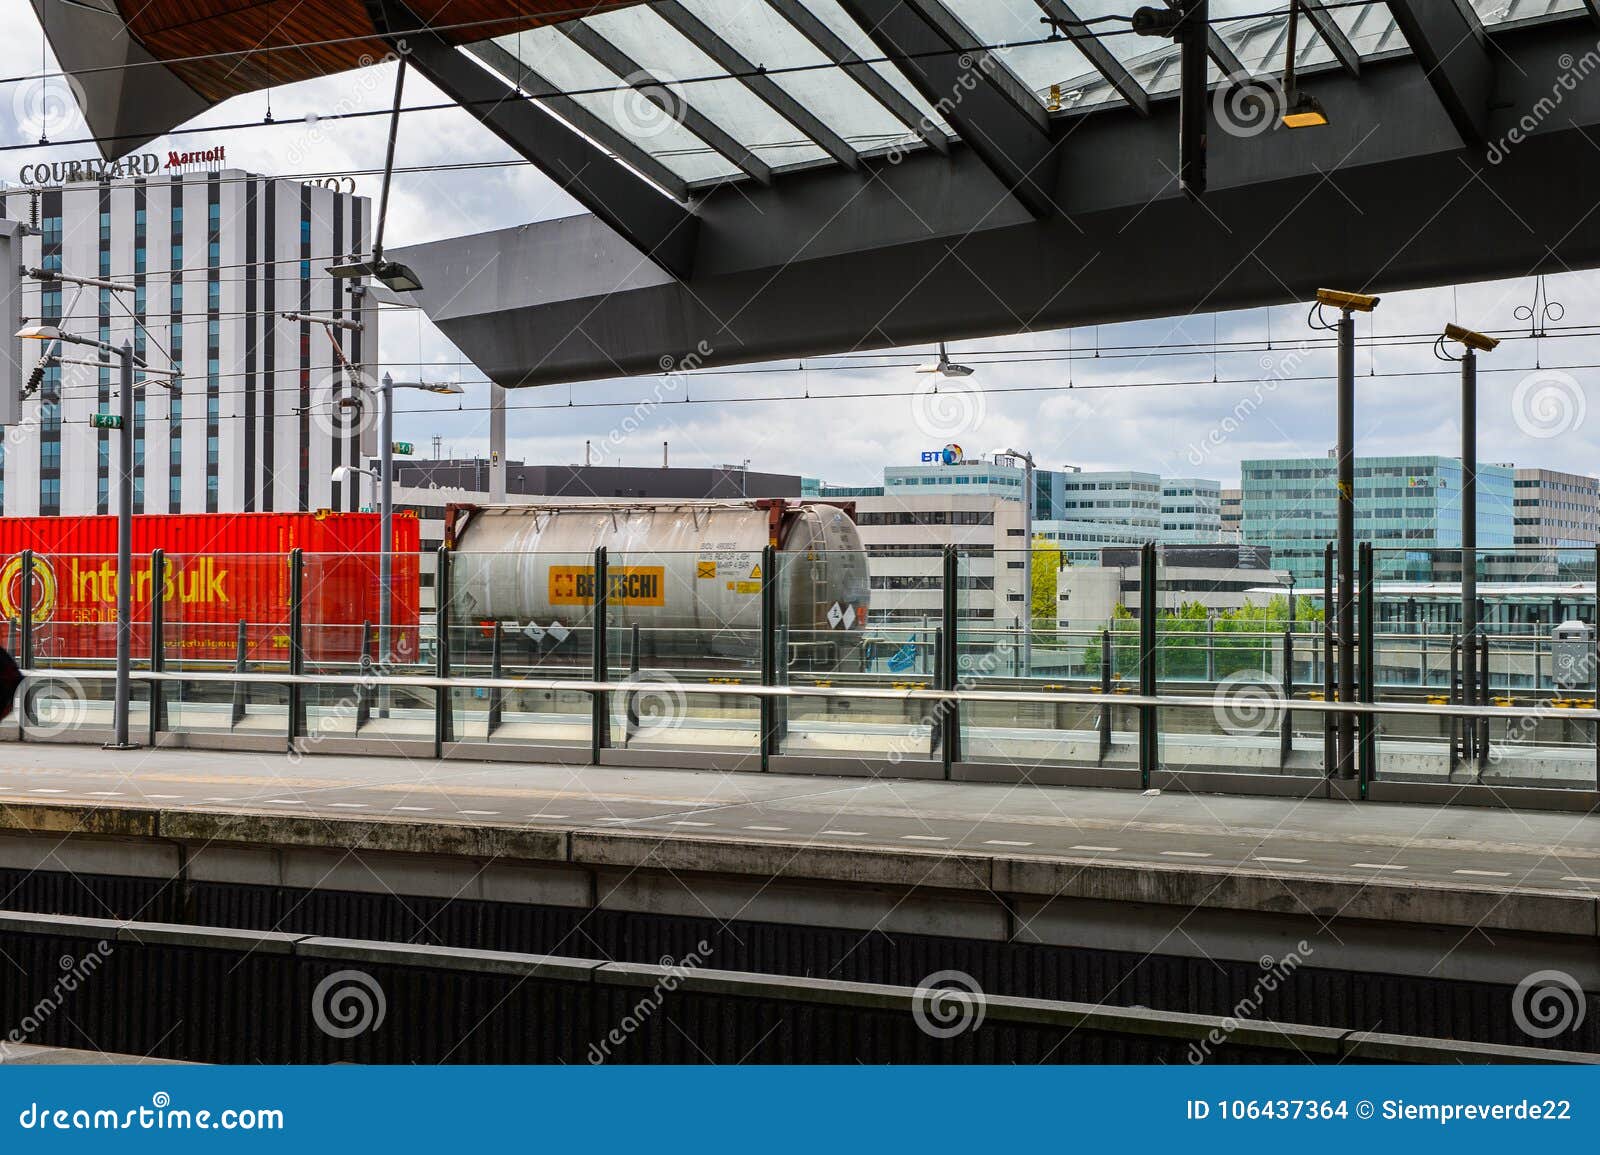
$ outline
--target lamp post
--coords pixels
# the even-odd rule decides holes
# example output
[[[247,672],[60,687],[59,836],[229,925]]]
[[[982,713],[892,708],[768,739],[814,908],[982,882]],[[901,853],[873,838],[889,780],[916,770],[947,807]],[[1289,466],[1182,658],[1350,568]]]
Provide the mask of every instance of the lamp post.
[[[380,444],[377,470],[348,465],[335,468],[331,479],[336,483],[352,480],[359,475],[372,478],[377,492],[380,516],[379,661],[386,667],[390,660],[389,636],[392,611],[392,580],[393,456],[394,390],[411,389],[442,395],[459,395],[465,391],[458,383],[395,382],[390,374],[385,372],[376,391],[357,376],[356,385],[365,393],[376,394],[380,402]]]
[[[126,340],[119,346],[63,331],[54,324],[27,325],[16,334],[19,338],[71,344],[98,349],[116,355],[119,361],[119,410],[116,423],[119,451],[117,506],[118,532],[116,608],[116,647],[113,710],[113,740],[105,746],[109,749],[129,749],[129,716],[131,704],[131,634],[132,534],[135,361],[131,344]],[[171,371],[152,370],[141,364],[137,367],[144,372],[158,373]],[[152,597],[161,597],[161,591],[152,590]]]
[[[1436,354],[1450,360],[1444,348],[1446,342],[1458,342],[1465,349],[1459,359],[1461,367],[1461,439],[1462,484],[1460,508],[1461,530],[1461,572],[1460,599],[1463,645],[1462,685],[1464,705],[1475,705],[1480,697],[1488,698],[1488,685],[1479,688],[1477,651],[1480,645],[1476,587],[1477,529],[1477,353],[1493,351],[1499,343],[1498,339],[1450,324],[1436,343]]]
[[[1312,310],[1313,324],[1336,331],[1338,351],[1337,397],[1336,597],[1338,700],[1344,704],[1355,700],[1355,641],[1354,356],[1354,312],[1373,312],[1379,301],[1378,296],[1319,288]],[[1335,756],[1336,769],[1328,775],[1349,779],[1356,776],[1354,715],[1343,712],[1337,716]],[[1319,319],[1318,311],[1325,306],[1339,309],[1339,321],[1331,326]]]

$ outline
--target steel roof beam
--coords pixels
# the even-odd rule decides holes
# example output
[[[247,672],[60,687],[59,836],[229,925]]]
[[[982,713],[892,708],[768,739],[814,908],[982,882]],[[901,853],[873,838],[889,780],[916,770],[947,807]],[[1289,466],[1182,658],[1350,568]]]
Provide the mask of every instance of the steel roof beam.
[[[976,45],[975,39],[944,9],[929,0],[840,0],[840,5],[897,65],[923,96],[956,130],[959,137],[1034,217],[1046,217],[1059,211],[1052,191],[1057,160],[1046,114],[1041,103],[990,53]]]
[[[925,143],[943,153],[948,153],[950,139],[940,128],[934,124],[881,73],[872,65],[865,62],[822,20],[800,0],[768,0],[769,4],[814,46],[850,76],[886,110],[918,135]]]
[[[525,93],[613,153],[625,163],[681,200],[688,200],[688,187],[684,179],[572,97],[564,95],[560,89],[516,56],[492,40],[467,46],[466,51],[497,72],[509,78]]]
[[[1584,6],[1596,24],[1600,26],[1600,0],[1583,0]]]
[[[1082,21],[1066,0],[1036,0],[1054,28],[1068,37],[1090,63],[1121,96],[1132,107],[1142,116],[1150,115],[1150,96],[1122,63]]]
[[[1494,78],[1494,63],[1488,49],[1485,34],[1476,16],[1453,0],[1389,0],[1389,7],[1400,30],[1429,81],[1437,97],[1463,141],[1472,146],[1488,140],[1489,107]]]
[[[687,208],[647,182],[594,143],[516,93],[478,63],[434,33],[422,30],[426,24],[398,0],[366,0],[368,11],[380,36],[406,53],[410,64],[655,264],[679,278],[691,272],[699,219]]]
[[[1208,29],[1207,46],[1209,56],[1227,78],[1234,79],[1247,77],[1251,74],[1214,26]],[[1176,9],[1181,7],[1183,0],[1166,0],[1167,7]]]
[[[736,77],[739,82],[840,164],[851,169],[859,169],[860,157],[856,149],[774,80],[745,57],[711,28],[675,0],[660,0],[648,7],[714,60],[717,65]]]
[[[770,185],[773,178],[771,168],[747,147],[698,110],[690,101],[672,96],[670,87],[656,78],[596,30],[581,21],[573,20],[555,26],[585,52],[636,90],[639,94],[753,179],[764,185]]]
[[[1334,14],[1322,6],[1322,0],[1300,0],[1301,8],[1322,39],[1347,73],[1353,77],[1359,77],[1361,70],[1360,56],[1353,44],[1337,22]]]

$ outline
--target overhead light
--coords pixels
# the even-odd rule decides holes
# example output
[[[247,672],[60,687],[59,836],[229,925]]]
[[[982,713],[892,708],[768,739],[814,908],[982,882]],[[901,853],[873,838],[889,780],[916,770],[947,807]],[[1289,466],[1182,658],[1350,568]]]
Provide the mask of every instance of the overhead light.
[[[402,263],[384,259],[379,259],[328,266],[327,271],[337,278],[349,278],[372,277],[394,292],[412,292],[423,288],[422,282],[414,271]]]
[[[451,382],[390,381],[390,386],[396,388],[409,388],[435,394],[450,395],[464,394],[465,390],[459,383]]]
[[[974,372],[973,367],[967,365],[951,362],[946,352],[944,341],[939,343],[939,357],[937,362],[923,365],[918,367],[917,372],[925,374],[938,374],[945,377],[956,378],[971,376]]]
[[[1293,97],[1281,116],[1281,125],[1290,129],[1327,126],[1329,120],[1319,100],[1310,93],[1301,92]]]
[[[346,482],[355,479],[360,471],[359,471],[348,465],[342,465],[335,468],[332,472],[331,477],[331,481],[336,484]]]
[[[1491,352],[1500,344],[1500,339],[1476,332],[1454,324],[1447,324],[1444,333],[1444,339],[1457,341],[1470,349],[1481,352]]]
[[[25,326],[16,332],[16,337],[20,339],[52,341],[61,339],[61,332],[57,326],[40,323]]]
[[[1377,296],[1329,289],[1317,289],[1316,299],[1319,304],[1344,310],[1363,312],[1372,312],[1381,299]]]

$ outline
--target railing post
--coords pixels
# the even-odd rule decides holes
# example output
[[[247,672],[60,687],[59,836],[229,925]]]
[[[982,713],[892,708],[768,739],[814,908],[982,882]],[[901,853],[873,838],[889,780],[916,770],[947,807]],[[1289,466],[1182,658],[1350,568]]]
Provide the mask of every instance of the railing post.
[[[291,676],[287,691],[288,706],[287,735],[289,747],[293,748],[294,740],[304,734],[304,688],[296,679],[304,673],[303,600],[303,552],[298,548],[290,551],[290,621],[289,672]]]
[[[371,654],[372,637],[370,621],[364,620],[361,626],[357,684],[355,729],[357,734],[370,722],[372,690],[371,680],[373,665]]]
[[[1331,542],[1325,545],[1324,560],[1324,618],[1322,636],[1323,693],[1325,703],[1336,700],[1334,670],[1334,624],[1336,617],[1334,602],[1333,546]],[[1333,713],[1323,713],[1325,778],[1331,780],[1337,773],[1336,722]]]
[[[777,684],[776,634],[779,617],[776,548],[770,543],[762,549],[761,567],[759,648],[761,685],[774,688]],[[778,752],[777,727],[778,700],[774,697],[763,697],[758,700],[760,723],[761,770],[768,770],[770,757]]]
[[[497,687],[493,687],[489,690],[485,738],[491,737],[501,724],[503,712],[504,691]],[[491,641],[491,679],[498,680],[503,677],[503,623],[497,620],[493,624],[493,631]]]
[[[1113,707],[1112,703],[1114,658],[1111,629],[1103,629],[1101,636],[1102,653],[1101,657],[1100,684],[1103,701],[1099,721],[1099,748],[1097,764],[1103,764],[1112,744]]]
[[[1458,695],[1460,684],[1460,673],[1459,666],[1461,651],[1461,644],[1456,634],[1453,630],[1450,637],[1450,654],[1448,702],[1453,705],[1458,703]],[[1465,751],[1459,719],[1452,716],[1450,720],[1450,755],[1448,773],[1453,775]]]
[[[1478,705],[1487,706],[1493,703],[1489,680],[1490,664],[1489,638],[1480,620],[1478,628],[1477,650],[1479,654]],[[1477,776],[1481,780],[1488,767],[1489,753],[1490,719],[1486,716],[1473,721],[1476,737]]]
[[[451,628],[450,605],[452,594],[452,555],[447,547],[439,546],[437,553],[435,587],[436,597],[436,678],[447,679],[452,677],[450,632]],[[454,741],[452,688],[446,684],[438,688],[435,697],[435,758],[442,758],[445,746]]]
[[[32,550],[23,550],[21,556],[21,576],[19,584],[19,604],[21,647],[17,659],[24,671],[32,667],[34,660],[33,586],[32,580],[34,555]],[[24,681],[22,688],[22,700],[19,715],[19,735],[25,739],[26,726],[32,719],[32,689],[30,681]]]
[[[1370,707],[1375,701],[1376,672],[1375,627],[1375,557],[1372,542],[1360,543],[1359,566],[1358,625],[1361,681],[1359,700]],[[1375,713],[1367,712],[1359,716],[1360,731],[1358,777],[1358,797],[1366,798],[1369,783],[1377,777],[1377,748],[1378,721]]]
[[[1154,697],[1157,687],[1157,578],[1155,545],[1147,541],[1141,549],[1139,643],[1139,693],[1146,697]],[[1150,788],[1153,775],[1159,764],[1159,737],[1157,708],[1143,704],[1139,709],[1139,763],[1142,789]]]
[[[959,557],[956,546],[944,546],[943,551],[942,609],[940,673],[938,684],[940,689],[953,690],[958,689],[959,673],[958,589]],[[955,701],[943,701],[940,713],[942,733],[941,758],[944,777],[951,778],[953,764],[960,759],[960,709]]]
[[[164,671],[164,598],[165,564],[164,550],[158,548],[152,551],[150,562],[150,646],[149,667],[154,674]],[[149,745],[155,746],[160,733],[166,729],[165,704],[165,684],[159,680],[152,680],[149,689]]]
[[[775,646],[775,666],[776,684],[787,687],[790,683],[789,626],[786,621],[779,624]],[[781,753],[783,742],[788,736],[790,712],[790,701],[786,698],[775,700],[774,753]]]
[[[1292,751],[1293,721],[1293,711],[1287,707],[1294,699],[1295,687],[1293,670],[1294,652],[1294,639],[1292,630],[1286,630],[1283,635],[1283,668],[1281,678],[1282,694],[1285,705],[1280,722],[1280,733],[1279,766],[1280,772],[1287,767]]]
[[[248,673],[248,627],[246,619],[240,619],[237,624],[235,672],[241,675]],[[231,724],[236,726],[246,718],[248,684],[241,678],[235,682],[232,695]]]
[[[593,564],[592,635],[592,682],[603,683],[608,680],[608,600],[609,586],[607,552],[605,546],[595,549]],[[609,694],[603,690],[593,693],[591,728],[591,764],[599,764],[602,749],[610,744]]]
[[[629,690],[625,695],[624,722],[622,736],[622,747],[627,748],[639,727],[639,719],[637,705],[637,691]],[[640,627],[638,623],[631,623],[629,640],[628,681],[636,681],[640,670]]]

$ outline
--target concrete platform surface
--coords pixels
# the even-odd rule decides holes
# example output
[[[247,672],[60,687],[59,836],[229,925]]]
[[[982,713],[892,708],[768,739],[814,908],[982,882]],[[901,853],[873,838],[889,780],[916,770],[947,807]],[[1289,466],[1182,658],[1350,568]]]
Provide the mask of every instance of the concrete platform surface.
[[[1001,857],[1025,864],[1034,857],[1120,866],[1153,865],[1344,880],[1600,897],[1600,815],[1282,798],[1206,795],[1029,785],[897,781],[684,770],[420,761],[400,758],[154,749],[123,751],[55,744],[6,744],[0,754],[0,815],[6,828],[41,829],[5,803],[69,807],[77,816],[58,830],[82,829],[82,814],[139,810],[378,819],[536,833],[626,832],[651,836],[654,842],[729,840],[772,847],[849,848]]]

